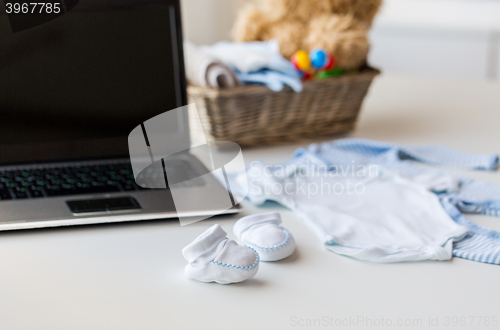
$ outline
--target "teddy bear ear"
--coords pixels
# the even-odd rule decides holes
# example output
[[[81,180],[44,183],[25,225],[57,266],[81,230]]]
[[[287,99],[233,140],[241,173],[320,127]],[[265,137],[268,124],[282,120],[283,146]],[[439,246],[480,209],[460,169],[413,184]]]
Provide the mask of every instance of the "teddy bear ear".
[[[260,2],[263,11],[272,23],[273,22],[281,20],[285,18],[290,14],[294,12],[297,6],[297,0],[261,0]]]
[[[366,23],[370,27],[374,18],[380,9],[382,5],[382,0],[357,0],[357,9],[355,12],[355,17],[359,20]]]
[[[263,40],[262,38],[263,34],[266,30],[269,24],[264,14],[256,7],[252,5],[248,5],[242,9],[237,16],[236,22],[232,29],[232,33],[234,41],[239,42],[254,41]]]
[[[359,21],[364,23],[366,26],[370,27],[372,23],[374,18],[378,12],[382,4],[382,0],[330,0],[331,6],[331,12],[337,14],[347,15],[351,15]]]
[[[300,20],[304,22],[308,22],[312,18],[322,13],[330,13],[332,9],[331,0],[265,0],[261,1],[263,10],[270,19],[271,21],[290,20]]]

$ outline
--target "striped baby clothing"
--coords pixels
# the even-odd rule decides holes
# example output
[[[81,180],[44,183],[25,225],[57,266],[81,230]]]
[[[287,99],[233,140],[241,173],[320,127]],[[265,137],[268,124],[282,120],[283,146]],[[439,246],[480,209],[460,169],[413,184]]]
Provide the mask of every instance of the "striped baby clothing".
[[[257,205],[267,200],[274,200],[292,209],[317,230],[329,250],[365,260],[386,262],[423,259],[444,260],[454,256],[487,263],[500,264],[500,234],[466,219],[463,213],[480,213],[497,215],[500,205],[500,187],[463,176],[445,172],[427,165],[473,170],[496,170],[499,158],[495,155],[474,155],[438,146],[400,146],[396,144],[362,139],[342,139],[319,145],[315,144],[297,150],[291,160],[283,164],[268,166],[258,163],[254,164],[247,170],[249,189],[248,199]],[[334,187],[329,194],[319,193],[313,197],[304,198],[305,191],[297,189],[301,184],[309,188],[314,182],[319,186],[325,182]],[[348,186],[349,179],[353,186],[365,187],[363,194],[340,192],[340,188]],[[446,229],[433,237],[432,228]],[[439,202],[440,208],[434,208],[433,198]],[[363,239],[376,245],[362,244]],[[450,257],[437,248],[439,244]],[[449,220],[453,220],[455,226],[450,226]],[[403,238],[411,244],[406,247]],[[419,244],[422,250],[417,252]]]
[[[500,187],[489,183],[476,180],[461,175],[448,173],[439,168],[430,168],[424,165],[437,166],[468,170],[483,170],[492,171],[497,169],[499,161],[498,155],[477,155],[463,152],[440,146],[402,146],[392,143],[363,139],[341,139],[319,145],[313,144],[306,148],[298,149],[288,164],[298,165],[317,162],[332,167],[368,165],[378,165],[404,175],[415,178],[421,175],[430,175],[437,178],[442,177],[452,178],[459,182],[459,189],[453,189],[435,190],[444,208],[454,221],[469,228],[470,234],[462,240],[454,244],[453,255],[458,257],[486,263],[500,264],[500,233],[470,222],[462,213],[477,213],[497,216],[500,208]]]

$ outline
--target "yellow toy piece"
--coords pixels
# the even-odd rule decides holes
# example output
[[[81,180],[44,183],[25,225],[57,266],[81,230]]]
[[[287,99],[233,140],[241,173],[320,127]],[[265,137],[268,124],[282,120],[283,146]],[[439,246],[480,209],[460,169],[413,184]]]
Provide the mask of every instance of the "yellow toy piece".
[[[309,56],[307,52],[303,50],[298,50],[300,51],[295,52],[291,59],[291,61],[294,65],[297,70],[304,72],[308,71],[311,67],[311,62]]]

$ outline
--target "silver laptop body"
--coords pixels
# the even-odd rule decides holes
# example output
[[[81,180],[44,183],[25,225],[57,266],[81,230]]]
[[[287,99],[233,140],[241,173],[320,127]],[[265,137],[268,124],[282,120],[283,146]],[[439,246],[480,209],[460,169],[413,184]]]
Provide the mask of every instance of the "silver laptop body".
[[[12,17],[0,6],[0,111],[2,118],[0,125],[0,230],[7,230],[170,218],[176,218],[177,214],[169,189],[143,189],[131,180],[127,141],[127,135],[134,127],[163,112],[187,104],[183,57],[179,0],[165,0],[126,1],[118,0],[66,0],[62,15],[46,20]],[[178,117],[176,130],[170,130],[165,142],[179,150],[187,150],[190,146],[188,118],[186,113]],[[197,200],[209,193],[227,193],[227,189],[212,176],[205,176],[198,184],[185,185],[191,199]],[[193,209],[182,214],[196,216],[238,212],[238,206],[227,210],[224,205],[196,206],[195,202]],[[206,173],[204,166],[196,157],[183,153],[177,161],[196,173]]]

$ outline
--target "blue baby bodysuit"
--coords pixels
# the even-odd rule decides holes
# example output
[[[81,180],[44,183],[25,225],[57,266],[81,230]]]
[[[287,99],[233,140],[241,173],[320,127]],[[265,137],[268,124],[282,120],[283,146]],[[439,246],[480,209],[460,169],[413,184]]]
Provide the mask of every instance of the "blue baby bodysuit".
[[[363,165],[376,164],[395,171],[414,177],[424,173],[432,172],[436,175],[450,175],[460,180],[460,189],[456,191],[445,191],[437,193],[445,210],[456,222],[469,228],[470,232],[469,236],[454,245],[453,255],[458,257],[487,263],[500,264],[500,233],[478,225],[471,222],[464,217],[463,213],[479,213],[497,216],[500,208],[500,187],[491,184],[455,174],[450,174],[438,169],[428,169],[418,163],[468,170],[482,170],[493,171],[498,167],[499,159],[497,155],[476,155],[462,152],[439,146],[401,146],[391,143],[362,139],[341,139],[332,142],[319,145],[313,144],[306,148],[297,150],[290,162],[296,165],[305,164],[309,161],[318,161],[331,166]]]
[[[306,148],[298,149],[289,162],[267,168],[275,175],[277,171],[285,169],[304,170],[314,173],[323,171],[330,176],[335,172],[352,170],[361,168],[368,169],[375,164],[386,173],[394,173],[395,177],[402,176],[401,180],[416,183],[424,179],[439,200],[444,210],[455,223],[468,229],[468,235],[459,237],[462,231],[458,230],[448,239],[454,243],[452,252],[454,256],[487,263],[500,264],[500,234],[496,232],[468,221],[461,213],[480,213],[497,215],[500,205],[500,187],[459,175],[447,173],[439,169],[430,169],[421,164],[444,166],[472,170],[496,170],[499,158],[495,155],[474,155],[436,146],[400,146],[396,144],[360,139],[343,139],[319,145],[313,144]],[[302,217],[309,217],[315,212],[314,207],[321,207],[309,203],[306,208],[297,207],[295,197],[284,192],[280,192],[279,202],[293,209],[297,209],[304,213]],[[332,245],[325,239],[327,247],[336,252],[357,257],[360,251],[350,251],[343,253],[348,247],[341,247],[332,240]],[[397,258],[382,258],[379,254],[376,261],[403,261]],[[323,233],[336,233],[337,226],[326,228]],[[257,194],[249,194],[250,199],[254,198],[254,202],[259,203]],[[411,229],[411,221],[402,229],[404,233]],[[442,260],[447,258],[436,255],[428,259]],[[318,226],[321,232],[325,222],[317,221]],[[368,257],[364,256],[359,259],[374,260],[373,254]],[[359,234],[347,232],[344,237]],[[382,184],[378,178],[375,188]],[[359,212],[355,208],[345,212]],[[407,260],[424,260],[413,257]],[[278,196],[272,191],[268,196]],[[428,233],[418,234],[427,238]],[[345,203],[350,203],[357,199],[351,199]],[[290,172],[279,174],[289,176]],[[343,218],[349,220],[349,213]],[[325,204],[334,199],[326,199]],[[431,241],[422,240],[429,245]],[[437,225],[429,223],[429,227]],[[401,219],[401,213],[396,215]],[[447,222],[441,218],[441,223]],[[382,230],[389,230],[386,226]],[[384,208],[378,211],[384,212]]]

